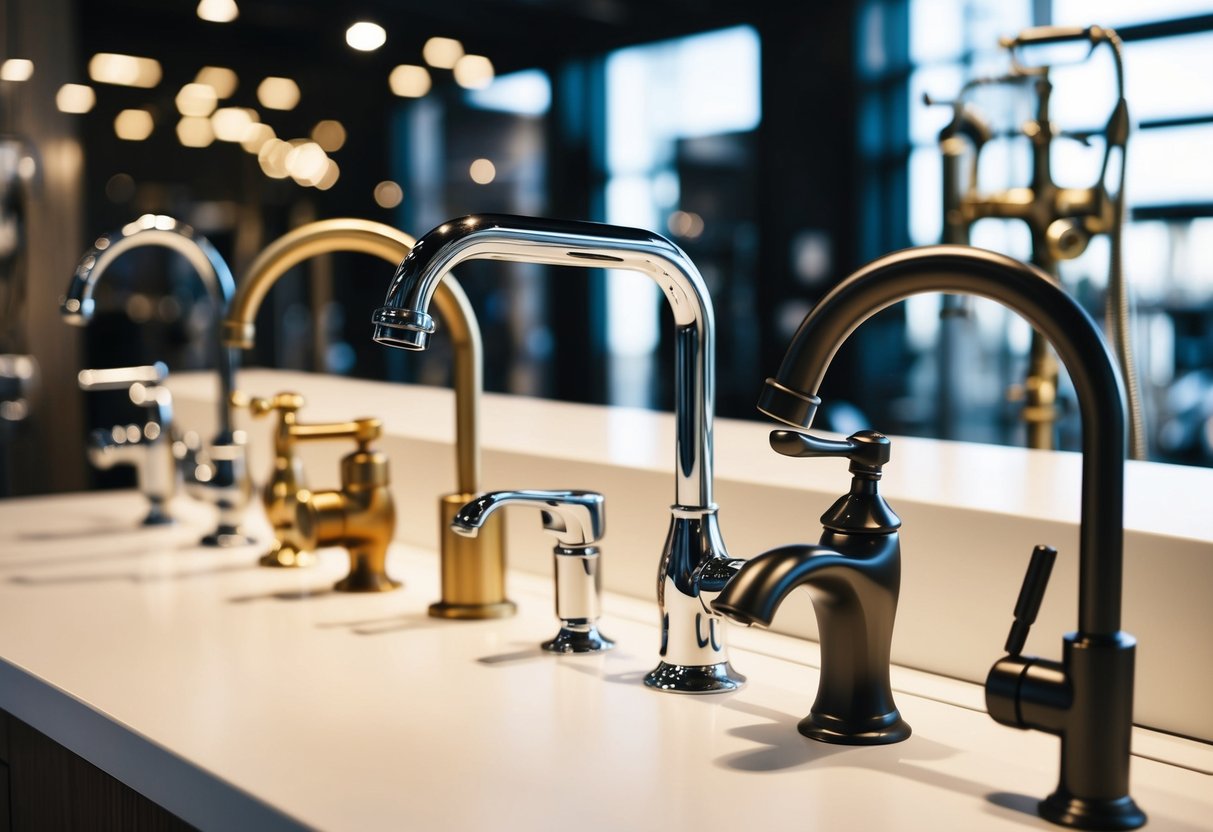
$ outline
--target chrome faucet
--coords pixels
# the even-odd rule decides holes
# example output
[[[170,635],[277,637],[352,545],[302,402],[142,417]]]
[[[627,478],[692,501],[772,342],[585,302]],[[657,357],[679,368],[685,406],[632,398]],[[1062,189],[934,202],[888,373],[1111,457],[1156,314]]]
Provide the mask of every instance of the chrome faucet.
[[[385,304],[373,313],[374,339],[380,343],[411,350],[425,350],[436,326],[427,309],[443,276],[466,260],[486,259],[593,268],[636,270],[657,282],[672,310],[675,328],[675,502],[671,509],[671,524],[659,565],[657,595],[662,621],[661,662],[645,678],[645,684],[660,691],[710,693],[737,689],[746,679],[728,663],[722,625],[709,604],[733,572],[720,532],[712,490],[712,423],[714,403],[714,321],[711,301],[701,275],[687,256],[675,244],[651,232],[594,223],[486,214],[453,219],[424,235],[399,266],[387,292]]]
[[[174,523],[168,504],[176,492],[177,466],[173,451],[171,392],[161,383],[167,378],[168,370],[165,364],[158,362],[153,365],[82,371],[78,374],[78,385],[83,391],[126,390],[132,403],[147,410],[146,421],[142,424],[116,425],[109,431],[98,429],[90,436],[88,451],[89,461],[98,469],[108,469],[117,465],[130,465],[135,469],[140,490],[149,502],[149,511],[141,525],[160,525]]]
[[[557,542],[553,549],[556,591],[555,607],[562,626],[554,638],[541,644],[542,649],[556,653],[592,653],[611,649],[615,642],[598,632],[597,621],[601,615],[601,582],[599,541],[605,533],[605,503],[603,495],[597,492],[564,490],[560,491],[521,490],[489,492],[466,504],[454,516],[450,526],[458,534],[475,538],[491,514],[508,504],[529,505],[540,509],[544,530],[555,536]]]
[[[824,530],[817,545],[788,545],[769,550],[746,561],[715,601],[712,608],[738,623],[769,626],[780,604],[793,589],[806,586],[812,598],[819,631],[821,671],[817,696],[810,714],[798,723],[800,734],[825,742],[852,745],[892,744],[908,738],[912,731],[895,706],[890,684],[890,652],[900,585],[901,560],[898,530],[902,522],[879,493],[878,484],[890,456],[890,439],[874,431],[859,431],[844,441],[825,440],[794,431],[772,431],[769,444],[776,452],[789,457],[845,457],[851,461],[852,487],[820,517]]]
[[[227,264],[210,243],[188,226],[170,217],[147,214],[123,227],[120,231],[100,236],[83,256],[72,277],[60,310],[64,320],[72,325],[85,326],[91,321],[94,311],[93,293],[96,284],[111,264],[126,251],[145,246],[163,246],[184,256],[202,280],[220,317],[224,314],[235,292],[235,284]],[[216,369],[220,387],[218,405],[218,430],[209,448],[199,451],[190,447],[186,460],[186,486],[192,495],[217,506],[219,517],[216,529],[202,538],[202,543],[211,546],[235,546],[251,542],[239,528],[251,494],[245,458],[243,433],[234,431],[230,401],[237,356],[232,349],[219,344]]]
[[[1049,339],[1073,379],[1081,414],[1083,463],[1079,563],[1078,629],[1063,636],[1063,661],[1020,656],[1021,639],[1010,638],[1006,655],[993,665],[986,682],[986,705],[992,718],[1011,727],[1040,730],[1061,738],[1060,778],[1056,790],[1037,805],[1040,815],[1053,823],[1080,828],[1134,829],[1145,823],[1145,816],[1128,793],[1135,639],[1121,629],[1124,475],[1127,439],[1127,420],[1123,386],[1114,361],[1096,326],[1086,312],[1043,271],[999,254],[961,246],[932,246],[892,253],[864,267],[831,290],[806,317],[789,346],[776,376],[767,380],[758,403],[759,411],[796,428],[810,427],[820,402],[817,392],[831,360],[846,338],[871,315],[912,295],[927,292],[969,294],[994,299],[1018,313]]]

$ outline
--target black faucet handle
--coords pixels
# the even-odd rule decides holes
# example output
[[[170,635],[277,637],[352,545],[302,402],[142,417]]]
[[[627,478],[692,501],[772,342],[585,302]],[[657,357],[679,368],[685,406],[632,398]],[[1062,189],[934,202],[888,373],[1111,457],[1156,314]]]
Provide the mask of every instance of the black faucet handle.
[[[1037,616],[1057,554],[1057,549],[1044,545],[1037,545],[1033,551],[1021,589],[1015,606],[1013,622],[1004,648],[1009,656],[1019,656],[1026,643],[1030,628]]]
[[[771,448],[782,455],[793,457],[844,457],[851,460],[853,474],[857,466],[865,473],[881,474],[881,467],[890,460],[891,442],[887,437],[875,431],[869,430],[858,431],[845,440],[830,440],[795,431],[783,430],[773,430],[769,438]]]

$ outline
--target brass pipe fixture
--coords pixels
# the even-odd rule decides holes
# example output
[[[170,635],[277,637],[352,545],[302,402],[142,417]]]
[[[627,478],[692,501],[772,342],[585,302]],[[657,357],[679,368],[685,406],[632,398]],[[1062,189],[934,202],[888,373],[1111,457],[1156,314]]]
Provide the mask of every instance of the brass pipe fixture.
[[[370,443],[382,435],[382,422],[377,419],[362,418],[355,421],[324,426],[329,431],[323,435],[316,433],[313,438],[333,439],[348,438],[357,442],[357,450],[341,460],[341,489],[310,493],[304,489],[295,497],[293,526],[298,529],[298,540],[306,551],[328,545],[338,545],[347,548],[350,560],[350,573],[333,586],[339,592],[385,592],[401,587],[401,583],[389,577],[386,571],[386,557],[395,527],[395,508],[389,489],[389,469],[386,455],[369,447]]]
[[[480,470],[479,410],[482,387],[482,347],[477,319],[461,287],[449,274],[440,284],[433,299],[450,335],[454,356],[456,493],[440,498],[440,526],[443,573],[443,601],[430,609],[432,614],[444,617],[474,618],[497,617],[512,614],[515,606],[504,599],[504,520],[499,516],[490,521],[494,527],[476,539],[461,538],[448,528],[456,510],[478,495]],[[344,251],[374,255],[395,265],[412,251],[414,238],[386,224],[351,218],[315,221],[296,229],[275,240],[253,261],[239,287],[222,328],[223,342],[232,347],[251,349],[255,340],[255,317],[263,299],[276,280],[300,262],[318,255]]]

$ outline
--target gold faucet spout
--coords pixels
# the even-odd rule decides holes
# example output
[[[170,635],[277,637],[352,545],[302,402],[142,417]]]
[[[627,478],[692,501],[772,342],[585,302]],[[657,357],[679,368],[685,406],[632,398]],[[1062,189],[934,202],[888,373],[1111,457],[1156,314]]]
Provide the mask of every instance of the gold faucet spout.
[[[386,224],[351,218],[338,218],[309,223],[282,236],[268,246],[251,264],[232,302],[222,329],[223,342],[231,347],[251,348],[255,340],[255,318],[263,299],[276,281],[297,264],[318,255],[339,252],[363,253],[378,257],[395,265],[408,255],[415,243],[412,237]],[[456,489],[461,495],[478,493],[480,471],[479,406],[482,387],[482,347],[478,325],[473,309],[459,284],[448,274],[438,287],[433,299],[450,334],[454,355],[453,378],[456,415]]]

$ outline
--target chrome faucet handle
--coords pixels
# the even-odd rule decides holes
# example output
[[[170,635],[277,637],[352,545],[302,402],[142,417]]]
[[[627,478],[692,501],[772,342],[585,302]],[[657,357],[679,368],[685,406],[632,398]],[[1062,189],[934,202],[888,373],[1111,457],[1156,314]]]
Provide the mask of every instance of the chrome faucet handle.
[[[530,505],[540,509],[544,529],[558,540],[553,548],[556,592],[556,613],[561,622],[561,629],[554,638],[541,644],[542,649],[556,653],[590,653],[604,651],[614,647],[614,641],[602,635],[597,628],[597,621],[601,614],[601,573],[599,567],[600,551],[596,544],[605,533],[605,501],[603,495],[597,492],[568,490],[559,491],[522,490],[489,492],[470,502],[457,511],[451,523],[452,531],[465,536],[475,536],[488,516],[500,508],[510,504]]]
[[[173,449],[172,424],[172,399],[170,391],[159,384],[168,376],[167,365],[158,362],[152,365],[80,371],[77,383],[85,392],[126,389],[131,402],[147,411],[146,421],[142,424],[116,425],[109,430],[99,429],[91,433],[87,451],[90,462],[94,467],[104,470],[119,465],[129,465],[135,468],[140,491],[149,500],[150,508],[141,525],[162,525],[174,522],[167,506],[176,492],[177,467]]]

